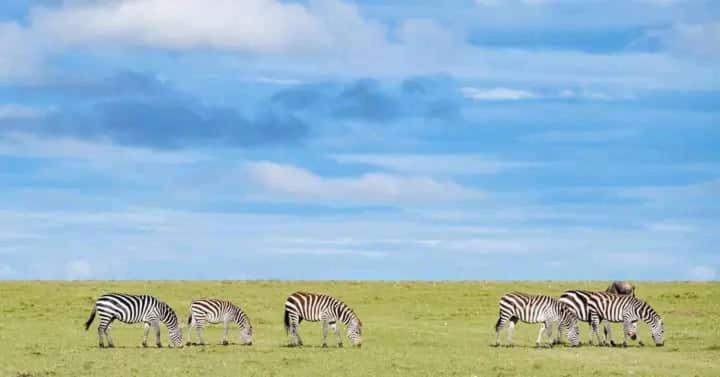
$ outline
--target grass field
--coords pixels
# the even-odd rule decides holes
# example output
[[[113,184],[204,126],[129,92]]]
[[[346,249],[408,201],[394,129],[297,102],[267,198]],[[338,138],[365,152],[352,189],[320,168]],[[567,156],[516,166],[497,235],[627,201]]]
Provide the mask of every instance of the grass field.
[[[638,283],[638,295],[648,301],[665,319],[666,347],[634,346],[626,349],[594,347],[534,349],[537,325],[519,324],[515,334],[516,348],[493,348],[498,297],[504,292],[514,290],[557,295],[569,288],[604,289],[605,282],[469,282],[447,283],[417,282],[335,282],[224,281],[216,282],[0,282],[0,376],[196,376],[200,375],[233,376],[605,376],[620,375],[645,376],[720,376],[720,283]],[[215,326],[205,331],[209,346],[178,349],[141,348],[142,326],[116,323],[112,330],[117,349],[98,349],[95,325],[87,333],[83,327],[96,296],[109,291],[153,294],[173,306],[184,322],[191,299],[203,297],[228,298],[244,308],[254,322],[254,346],[219,346],[222,328]],[[303,322],[301,330],[306,347],[289,349],[282,322],[283,301],[294,290],[318,291],[336,295],[354,308],[365,323],[363,349],[347,347],[322,349],[320,324]],[[647,326],[642,323],[640,337],[648,344],[652,344]],[[585,343],[589,335],[587,325],[581,325],[582,338]],[[619,325],[614,325],[616,340],[622,335]],[[238,343],[238,332],[233,328],[231,340]],[[167,330],[163,327],[163,343],[167,345]]]

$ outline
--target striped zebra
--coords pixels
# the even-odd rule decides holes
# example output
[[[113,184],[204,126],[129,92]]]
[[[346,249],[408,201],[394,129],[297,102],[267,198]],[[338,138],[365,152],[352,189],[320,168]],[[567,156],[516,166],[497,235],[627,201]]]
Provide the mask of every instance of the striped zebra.
[[[512,292],[501,296],[499,303],[499,317],[496,323],[496,346],[500,346],[500,334],[506,323],[508,323],[507,337],[508,345],[512,346],[512,335],[516,324],[518,320],[528,323],[542,323],[536,342],[536,347],[540,347],[543,334],[547,332],[547,337],[551,340],[553,323],[558,322],[558,330],[556,338],[550,342],[550,347],[559,343],[562,331],[567,331],[568,340],[572,346],[577,346],[579,342],[577,319],[570,309],[558,300],[552,297],[543,295],[532,295],[516,292]]]
[[[99,315],[98,333],[99,339],[99,348],[105,348],[103,334],[107,340],[107,347],[113,348],[114,344],[110,335],[110,329],[112,322],[116,319],[125,323],[132,324],[144,322],[144,334],[142,346],[147,348],[147,340],[150,327],[154,328],[156,335],[156,347],[162,347],[160,335],[160,322],[164,323],[169,330],[170,346],[182,347],[182,332],[176,315],[172,308],[165,303],[152,296],[146,295],[135,295],[115,293],[101,295],[97,300],[85,325],[85,329],[88,330],[96,315]]]
[[[327,340],[328,326],[335,332],[339,347],[343,346],[341,336],[337,325],[337,321],[343,322],[347,329],[347,335],[353,345],[360,347],[362,343],[362,322],[353,310],[341,301],[333,297],[327,295],[302,292],[295,292],[288,297],[285,302],[284,320],[286,332],[290,332],[293,337],[293,341],[292,345],[304,345],[298,333],[298,328],[301,321],[305,320],[313,322],[319,321],[322,323],[323,339],[322,347],[327,347]]]
[[[638,331],[638,321],[643,320],[650,326],[653,340],[657,346],[664,346],[664,331],[662,319],[652,307],[643,301],[630,295],[620,295],[604,292],[594,292],[578,290],[564,292],[560,300],[568,305],[580,320],[591,323],[592,332],[589,343],[593,344],[593,334],[597,338],[598,344],[608,345],[607,337],[612,335],[607,333],[605,340],[601,341],[597,326],[603,321],[614,322],[623,322],[624,338],[623,346],[627,348],[627,339],[637,340]],[[645,345],[640,340],[639,345]],[[614,341],[609,344],[614,345]]]
[[[215,299],[204,299],[193,301],[190,306],[190,313],[188,319],[188,345],[192,345],[192,329],[195,328],[198,334],[200,341],[200,346],[205,344],[202,335],[203,325],[206,323],[216,324],[222,322],[224,326],[223,345],[228,345],[228,326],[230,322],[234,322],[239,326],[240,332],[240,337],[244,345],[252,345],[252,326],[249,318],[241,308],[228,301]]]

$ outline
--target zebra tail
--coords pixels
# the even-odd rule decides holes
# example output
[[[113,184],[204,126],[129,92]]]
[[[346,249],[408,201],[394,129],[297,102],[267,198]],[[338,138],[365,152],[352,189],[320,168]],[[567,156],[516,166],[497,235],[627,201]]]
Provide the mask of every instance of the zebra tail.
[[[191,312],[188,317],[187,324],[190,325],[192,321],[192,312]]]
[[[503,317],[500,316],[497,321],[495,327],[496,332],[501,322],[501,318]]]
[[[286,307],[284,314],[284,326],[285,324],[286,335],[290,334],[289,333],[290,321],[289,312]]]
[[[85,330],[87,331],[94,320],[94,319],[96,315],[96,306],[94,305],[89,318],[86,322],[85,325]]]

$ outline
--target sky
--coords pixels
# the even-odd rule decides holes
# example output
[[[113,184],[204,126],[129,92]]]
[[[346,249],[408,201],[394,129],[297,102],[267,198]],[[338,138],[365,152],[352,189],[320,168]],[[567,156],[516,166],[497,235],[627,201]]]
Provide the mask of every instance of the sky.
[[[718,280],[720,267],[720,3],[713,0],[451,0],[445,1],[233,0],[8,0],[0,2],[0,280],[33,279],[243,279],[530,280],[541,279]]]

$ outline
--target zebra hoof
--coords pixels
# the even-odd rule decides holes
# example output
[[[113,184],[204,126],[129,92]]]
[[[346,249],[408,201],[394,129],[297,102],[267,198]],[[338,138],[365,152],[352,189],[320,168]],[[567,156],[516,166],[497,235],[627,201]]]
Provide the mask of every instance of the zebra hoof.
[[[639,346],[643,347],[646,345],[641,341],[638,342]]]
[[[161,343],[156,343],[157,348],[162,348],[163,347]]]
[[[186,346],[190,347],[191,346],[194,344],[188,341],[187,343],[186,341]]]
[[[627,342],[623,342],[622,345],[623,348],[627,348],[628,346]]]
[[[143,348],[147,348],[147,343],[145,342],[143,342],[142,345]]]
[[[617,346],[615,342],[611,340],[610,343],[610,344],[612,347],[616,347]]]
[[[222,341],[222,345],[226,346],[230,344],[229,343],[227,340],[223,340],[225,341]]]
[[[338,343],[338,347],[341,348],[343,347],[343,343]]]
[[[108,348],[115,348],[114,344],[110,343],[109,345],[108,343]]]
[[[105,345],[101,343],[98,344],[99,348],[105,348]]]
[[[322,346],[322,348],[328,348],[328,345],[325,343],[323,343]]]
[[[536,350],[537,349],[541,347],[541,344],[540,343],[536,343],[535,346]]]
[[[253,344],[253,342],[250,342],[246,343],[246,346],[252,346]]]

